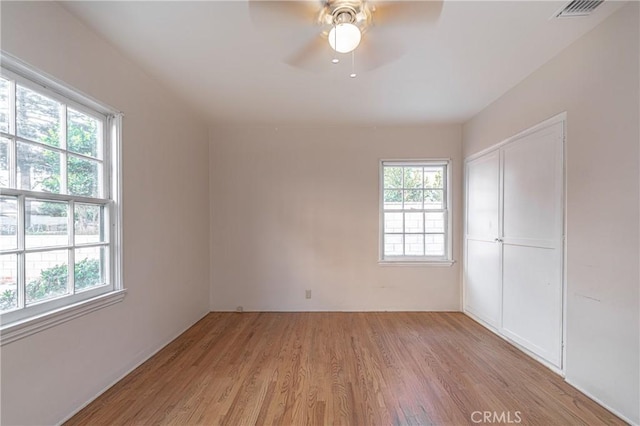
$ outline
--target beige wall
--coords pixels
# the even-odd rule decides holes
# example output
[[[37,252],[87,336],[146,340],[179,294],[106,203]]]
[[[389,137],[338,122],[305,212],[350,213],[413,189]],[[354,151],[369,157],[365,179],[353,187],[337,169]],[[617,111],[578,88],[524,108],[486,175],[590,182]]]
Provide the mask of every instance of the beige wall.
[[[568,111],[568,307],[567,378],[631,420],[638,422],[638,193],[638,4],[628,6],[463,126],[445,126],[390,128],[216,128],[210,132],[171,95],[55,3],[1,2],[1,48],[89,94],[124,111],[125,286],[130,290],[123,302],[1,347],[1,424],[51,424],[59,422],[211,309],[234,310],[239,304],[250,310],[459,310],[460,267],[378,266],[378,161],[382,158],[452,157],[453,161],[454,258],[460,261],[462,138],[467,156],[559,112]],[[594,192],[609,208],[592,209]],[[312,300],[304,300],[304,289],[313,289]]]
[[[452,158],[453,164],[454,258],[459,261],[461,205],[461,151],[460,126],[452,126],[388,128],[325,127],[275,128],[217,128],[211,132],[210,159],[211,227],[211,309],[216,310],[235,310],[238,305],[250,310],[296,311],[301,310],[358,311],[379,310],[460,310],[459,262],[450,267],[382,266],[378,264],[379,212],[379,159]],[[305,300],[305,289],[312,289],[312,299]]]
[[[466,157],[560,112],[567,111],[567,300],[566,379],[635,423],[640,422],[639,405],[640,360],[639,341],[639,139],[639,8],[636,2],[625,7],[530,76],[463,126],[463,150]]]
[[[56,3],[2,2],[1,39],[2,49],[86,93],[125,112],[123,141],[124,209],[124,281],[128,294],[123,302],[87,315],[1,347],[1,424],[54,424],[61,421],[138,363],[208,312],[208,127],[184,109],[176,99],[81,24]]]

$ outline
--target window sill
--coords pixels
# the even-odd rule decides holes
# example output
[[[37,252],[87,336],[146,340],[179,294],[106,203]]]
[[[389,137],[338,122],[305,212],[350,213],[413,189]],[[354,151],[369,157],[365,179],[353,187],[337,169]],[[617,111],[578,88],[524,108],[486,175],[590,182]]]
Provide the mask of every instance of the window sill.
[[[403,259],[401,260],[379,260],[378,263],[381,266],[406,266],[429,267],[449,267],[453,265],[457,261],[453,260],[432,261],[418,260],[409,260]]]
[[[117,290],[112,292],[105,294],[67,306],[27,319],[7,324],[3,324],[0,328],[0,346],[10,343],[71,320],[122,301],[126,294],[126,290]]]

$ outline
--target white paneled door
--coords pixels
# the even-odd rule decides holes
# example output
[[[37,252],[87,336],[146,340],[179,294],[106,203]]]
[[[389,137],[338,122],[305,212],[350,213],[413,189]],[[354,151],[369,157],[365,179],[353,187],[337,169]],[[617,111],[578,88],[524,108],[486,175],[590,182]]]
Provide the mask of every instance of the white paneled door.
[[[496,150],[466,164],[467,204],[465,257],[466,261],[465,276],[465,309],[494,327],[500,328],[501,302],[501,247],[497,242],[500,235],[499,211],[500,207],[500,158],[499,151]]]
[[[503,194],[503,333],[558,367],[561,362],[562,325],[563,193],[563,123],[559,122],[518,139],[502,148]]]
[[[465,310],[491,326],[497,331],[559,369],[562,365],[563,278],[563,160],[564,120],[555,119],[541,124],[484,155],[467,162],[466,169],[467,213],[465,244]]]

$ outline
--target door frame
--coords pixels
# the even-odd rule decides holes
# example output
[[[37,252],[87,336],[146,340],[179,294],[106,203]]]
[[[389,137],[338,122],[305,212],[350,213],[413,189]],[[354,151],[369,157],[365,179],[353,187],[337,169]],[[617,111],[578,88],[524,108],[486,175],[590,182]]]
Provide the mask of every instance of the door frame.
[[[463,313],[508,342],[561,376],[565,377],[566,364],[567,298],[567,270],[566,266],[567,252],[567,145],[567,112],[564,111],[513,135],[496,144],[482,150],[469,156],[464,159],[464,193],[463,198],[464,202],[463,221],[463,264],[461,301]],[[562,190],[561,198],[562,212],[562,242],[561,257],[562,265],[561,338],[561,363],[559,367],[552,364],[507,337],[501,333],[502,325],[502,311],[500,315],[500,323],[498,328],[487,323],[466,309],[466,296],[467,246],[468,167],[468,163],[489,153],[496,151],[513,142],[557,123],[562,123],[562,180],[561,184]],[[503,177],[501,171],[500,180],[500,194],[499,201],[501,209],[503,202]],[[502,167],[502,153],[500,153],[500,167]]]

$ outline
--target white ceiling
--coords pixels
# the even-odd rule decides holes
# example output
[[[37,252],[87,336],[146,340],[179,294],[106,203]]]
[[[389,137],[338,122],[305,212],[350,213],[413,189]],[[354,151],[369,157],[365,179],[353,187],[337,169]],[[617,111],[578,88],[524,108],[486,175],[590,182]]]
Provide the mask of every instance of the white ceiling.
[[[387,27],[379,25],[363,36],[375,36],[378,43],[394,43],[403,54],[397,59],[371,71],[360,71],[356,79],[349,78],[351,63],[344,60],[338,65],[330,65],[331,49],[326,45],[326,66],[314,72],[290,66],[283,61],[309,40],[317,29],[302,20],[284,18],[272,29],[257,28],[251,18],[247,1],[153,2],[99,2],[89,1],[63,2],[64,6],[162,83],[208,117],[212,123],[245,124],[348,124],[371,125],[417,124],[437,122],[463,122],[481,110],[619,8],[623,2],[607,0],[590,17],[549,19],[567,1],[445,1],[436,24],[411,24]],[[356,70],[359,53],[356,49]]]

